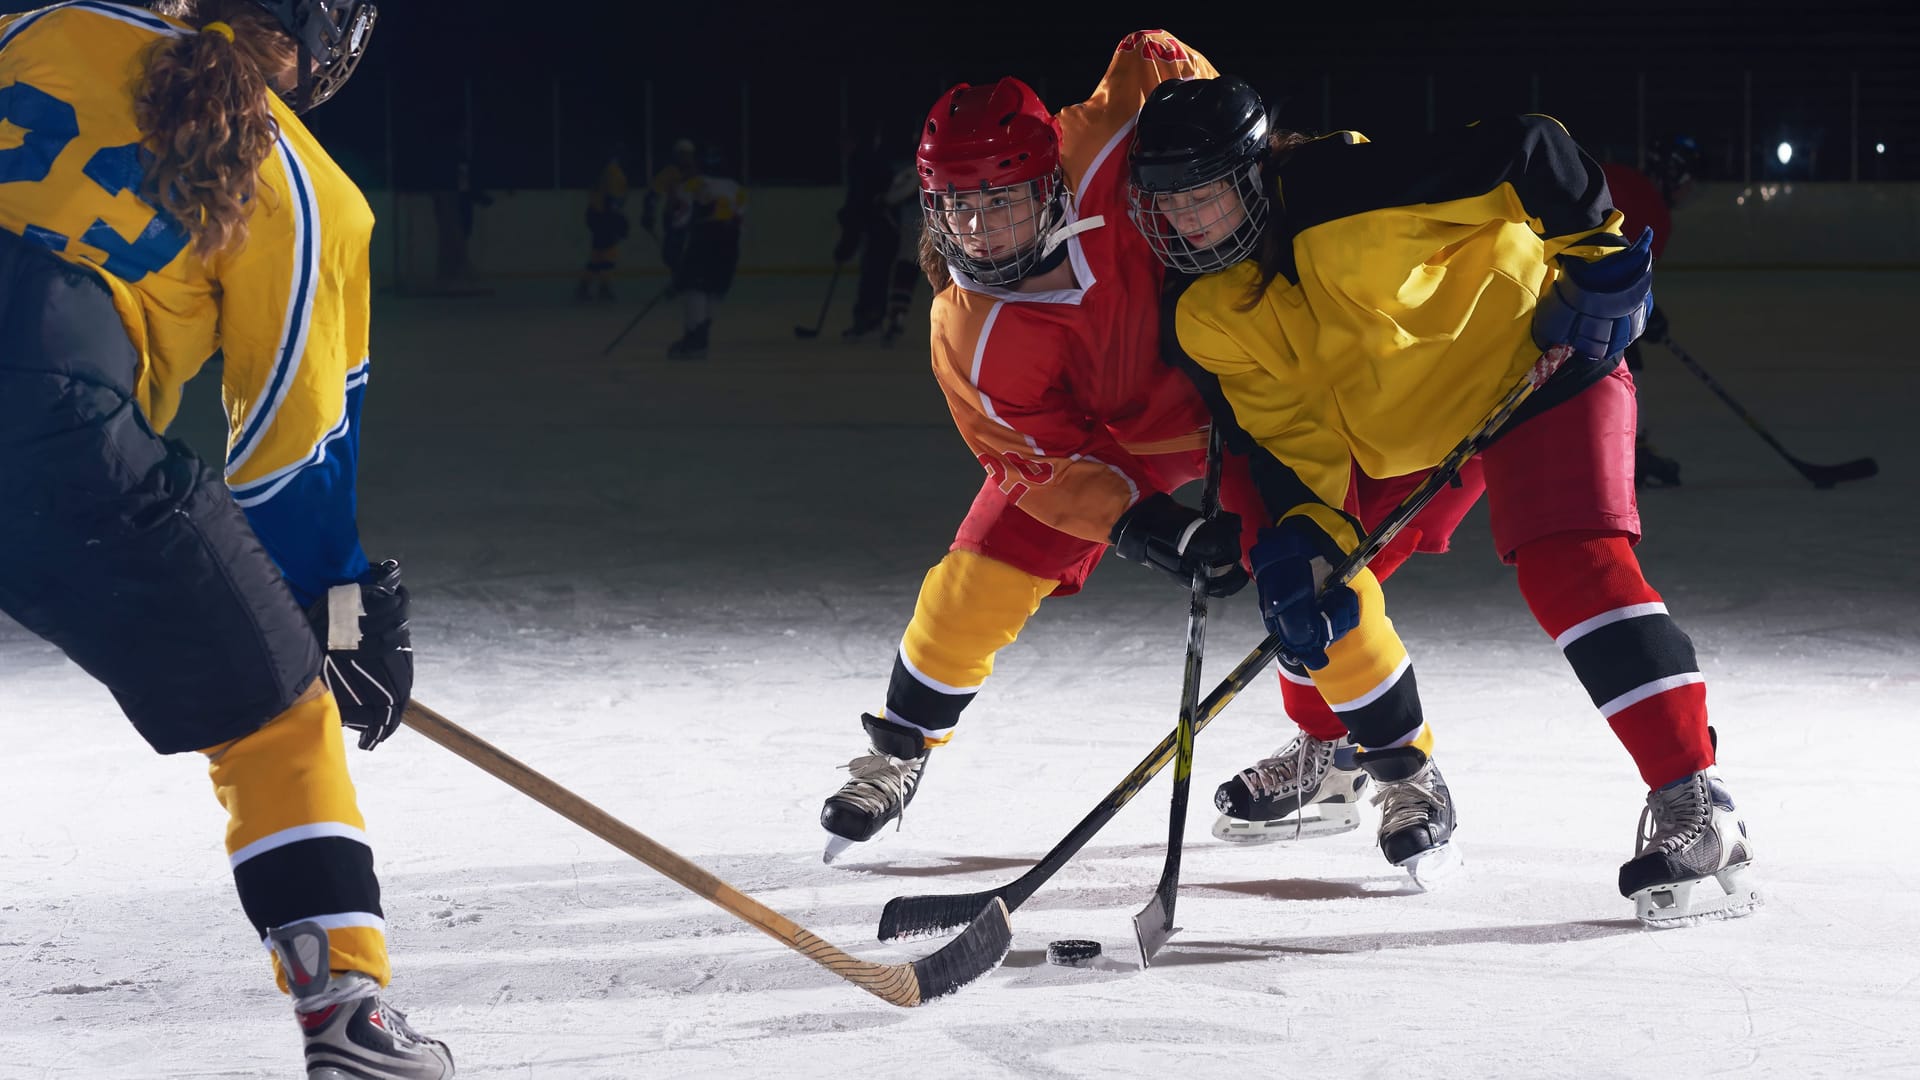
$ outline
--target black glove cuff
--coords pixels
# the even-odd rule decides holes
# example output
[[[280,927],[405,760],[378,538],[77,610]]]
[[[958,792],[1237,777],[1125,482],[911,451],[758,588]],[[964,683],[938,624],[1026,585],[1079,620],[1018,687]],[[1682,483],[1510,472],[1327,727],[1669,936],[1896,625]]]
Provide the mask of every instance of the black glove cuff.
[[[1197,511],[1181,505],[1166,493],[1155,493],[1139,501],[1115,522],[1110,538],[1117,554],[1130,561],[1142,562],[1179,576],[1185,574],[1180,549],[1204,521]]]

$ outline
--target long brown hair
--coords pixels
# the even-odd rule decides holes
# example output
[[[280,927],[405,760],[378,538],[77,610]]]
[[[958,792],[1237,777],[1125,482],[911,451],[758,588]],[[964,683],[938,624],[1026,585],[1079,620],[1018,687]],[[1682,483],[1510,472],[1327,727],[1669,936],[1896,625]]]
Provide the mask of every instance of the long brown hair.
[[[1285,163],[1300,146],[1312,141],[1314,137],[1295,131],[1276,129],[1269,135],[1267,154],[1262,164],[1262,180],[1270,204],[1265,228],[1260,241],[1257,266],[1257,279],[1240,309],[1247,312],[1258,306],[1280,271],[1291,259],[1289,232],[1280,226],[1286,212],[1279,193],[1279,174]]]
[[[134,111],[145,149],[154,155],[147,167],[145,197],[179,221],[193,239],[195,253],[204,258],[244,245],[258,170],[270,152],[278,129],[270,111],[271,79],[292,73],[298,50],[274,18],[252,0],[156,0],[153,9],[197,29],[217,20],[231,27],[234,40],[214,31],[164,38],[149,51],[145,76],[135,88]]]
[[[919,267],[927,278],[936,295],[952,281],[945,257],[938,249],[930,228],[922,226],[918,247],[917,256]]]

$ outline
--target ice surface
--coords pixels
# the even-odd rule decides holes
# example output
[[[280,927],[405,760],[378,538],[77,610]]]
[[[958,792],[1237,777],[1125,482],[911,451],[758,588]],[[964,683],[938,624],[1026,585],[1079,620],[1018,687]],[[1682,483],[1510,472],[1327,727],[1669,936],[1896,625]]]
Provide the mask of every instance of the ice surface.
[[[1015,917],[1016,948],[1005,966],[950,1001],[907,1012],[872,999],[410,732],[352,761],[383,875],[401,1009],[453,1046],[465,1078],[975,1076],[1571,1077],[1920,1075],[1920,869],[1908,787],[1920,690],[1920,574],[1911,533],[1920,516],[1919,383],[1908,329],[1920,274],[1669,273],[1659,293],[1677,337],[1798,455],[1817,462],[1878,455],[1882,477],[1815,492],[1667,355],[1653,349],[1642,392],[1655,441],[1684,464],[1687,487],[1646,494],[1643,563],[1701,650],[1728,780],[1754,831],[1768,906],[1756,918],[1663,933],[1643,932],[1613,886],[1644,795],[1633,768],[1493,558],[1478,511],[1446,557],[1415,560],[1389,587],[1393,613],[1413,652],[1472,860],[1461,882],[1418,896],[1360,832],[1292,846],[1232,847],[1210,839],[1211,813],[1191,814],[1178,933],[1148,972],[1047,966],[1048,940],[1092,936],[1119,959],[1160,869],[1167,781],[1146,792]],[[665,361],[678,314],[663,307],[610,359],[599,352],[656,286],[633,282],[623,305],[573,307],[565,283],[512,286],[490,299],[380,299],[364,448],[362,522],[371,555],[403,558],[415,597],[419,698],[848,950],[895,961],[929,949],[872,942],[880,906],[894,894],[986,888],[1045,851],[1173,725],[1186,601],[1161,575],[1110,561],[1082,597],[1047,603],[931,766],[904,828],[823,867],[817,809],[862,743],[857,713],[876,707],[922,573],[941,555],[981,475],[951,429],[920,344],[840,346],[846,294],[819,342],[796,342],[791,326],[812,324],[825,278],[746,278],[721,312],[708,362]],[[149,754],[103,691],[49,647],[0,619],[0,1003],[0,1078],[291,1077],[299,1040],[236,903],[220,842],[223,819],[197,759]],[[1283,741],[1276,689],[1264,679],[1199,738],[1195,796]],[[1209,686],[1259,638],[1245,596],[1215,607]],[[203,393],[187,423],[201,443],[217,436]]]

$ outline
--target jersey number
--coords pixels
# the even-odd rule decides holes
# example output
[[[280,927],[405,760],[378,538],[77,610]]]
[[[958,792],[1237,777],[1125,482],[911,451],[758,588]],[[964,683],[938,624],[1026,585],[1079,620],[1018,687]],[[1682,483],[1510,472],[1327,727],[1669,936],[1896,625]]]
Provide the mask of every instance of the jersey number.
[[[16,83],[0,89],[0,120],[25,131],[18,146],[0,150],[0,183],[45,181],[58,157],[79,135],[74,106],[26,83]],[[141,201],[154,214],[131,241],[98,217],[79,239],[107,254],[104,270],[131,284],[172,262],[191,239],[178,220],[141,197]],[[82,171],[112,197],[128,190],[138,194],[144,175],[144,152],[137,143],[99,149],[87,162]],[[28,236],[56,251],[64,250],[69,238],[54,231],[29,224]]]
[[[978,460],[998,488],[1013,502],[1017,502],[1030,490],[1029,485],[1042,485],[1053,479],[1054,469],[1051,463],[1032,461],[1014,451],[1005,451],[998,455],[986,453],[978,454]]]

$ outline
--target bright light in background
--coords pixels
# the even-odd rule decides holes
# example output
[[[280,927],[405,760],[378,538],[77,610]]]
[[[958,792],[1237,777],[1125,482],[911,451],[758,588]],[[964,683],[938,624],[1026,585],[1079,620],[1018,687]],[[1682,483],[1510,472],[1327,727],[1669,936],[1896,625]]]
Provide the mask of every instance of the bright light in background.
[[[1884,154],[1886,151],[1886,145],[1882,142],[1875,144],[1875,150],[1876,154]]]
[[[1793,148],[1789,142],[1781,142],[1777,148],[1776,152],[1777,158],[1780,164],[1785,165],[1791,161],[1793,154]]]

